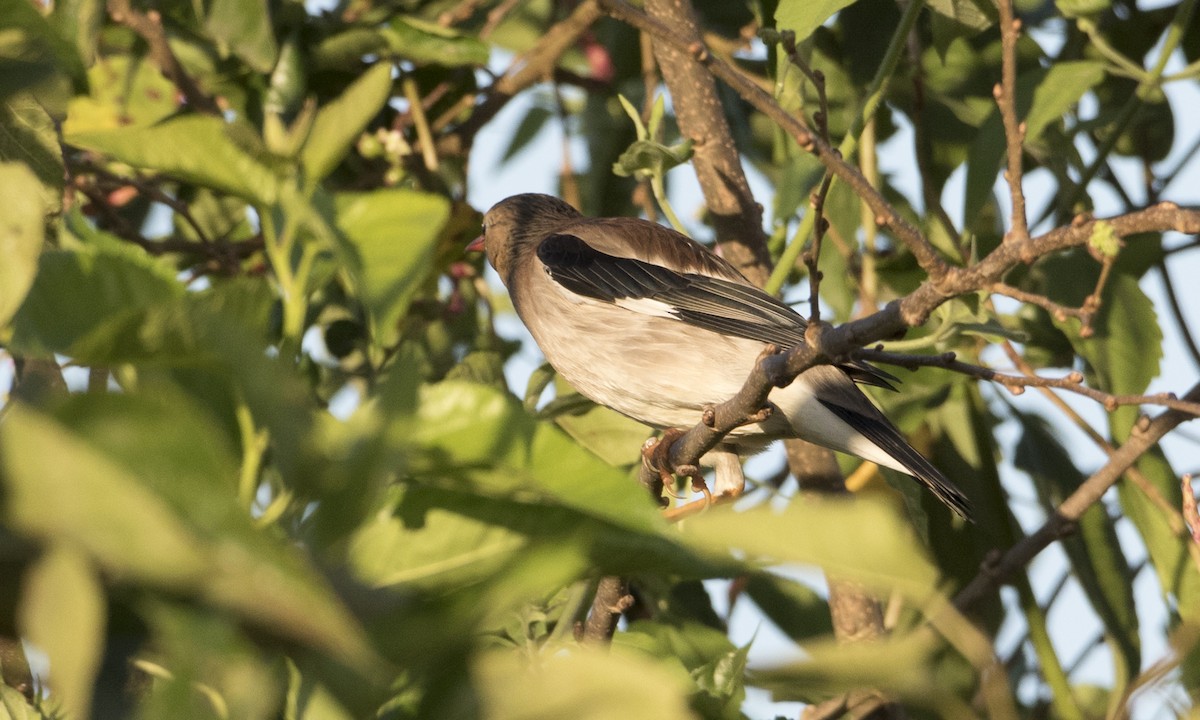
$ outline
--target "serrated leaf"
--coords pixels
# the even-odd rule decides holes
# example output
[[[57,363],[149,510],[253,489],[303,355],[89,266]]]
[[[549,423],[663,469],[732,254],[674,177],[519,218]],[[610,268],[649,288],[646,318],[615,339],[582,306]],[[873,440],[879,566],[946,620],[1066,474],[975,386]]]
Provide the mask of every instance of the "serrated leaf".
[[[66,542],[55,543],[35,561],[24,579],[18,621],[22,636],[49,656],[51,665],[50,684],[63,707],[73,717],[85,720],[90,716],[93,688],[103,649],[106,612],[102,586],[95,570],[79,551]]]
[[[373,117],[380,111],[390,95],[392,84],[392,65],[386,62],[379,62],[366,71],[337,98],[319,109],[308,140],[301,153],[301,160],[309,176],[309,180],[314,182],[326,176],[340,163],[346,153]]]
[[[42,202],[41,185],[35,175],[24,164],[0,161],[0,197],[4,198],[4,219],[0,226],[0,292],[0,328],[5,327],[21,305],[34,281],[43,242],[43,228],[45,209]]]
[[[274,172],[258,158],[262,148],[252,147],[256,134],[215,117],[192,115],[168,120],[153,127],[107,131],[80,132],[67,136],[67,142],[81,148],[95,151],[136,167],[161,172],[181,180],[237,196],[257,205],[272,204],[279,195],[279,181]]]

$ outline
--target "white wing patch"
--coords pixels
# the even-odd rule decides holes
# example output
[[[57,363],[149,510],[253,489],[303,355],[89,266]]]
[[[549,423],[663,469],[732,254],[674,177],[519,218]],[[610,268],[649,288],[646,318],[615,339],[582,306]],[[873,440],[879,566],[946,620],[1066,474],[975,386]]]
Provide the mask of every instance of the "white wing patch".
[[[678,319],[674,313],[675,307],[661,301],[650,298],[621,298],[614,301],[616,306],[646,315]]]

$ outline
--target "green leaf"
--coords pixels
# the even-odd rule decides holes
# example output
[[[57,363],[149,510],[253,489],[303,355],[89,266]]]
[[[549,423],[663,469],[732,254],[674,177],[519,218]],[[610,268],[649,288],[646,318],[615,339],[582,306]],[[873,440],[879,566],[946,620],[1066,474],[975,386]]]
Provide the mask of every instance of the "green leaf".
[[[720,554],[736,551],[764,564],[793,563],[818,566],[829,572],[885,590],[897,590],[921,599],[932,593],[940,574],[917,541],[909,525],[887,506],[864,498],[844,501],[825,498],[821,503],[792,502],[782,513],[763,508],[739,513],[721,507],[689,520],[684,530],[684,536],[692,546]]]
[[[611,651],[593,650],[582,647],[574,651],[540,656],[535,667],[529,667],[517,653],[489,652],[478,657],[474,670],[481,705],[487,708],[492,720],[557,720],[568,717],[578,720],[625,720],[636,717],[664,720],[689,720],[694,717],[684,699],[688,691],[687,678],[641,655],[614,647]]]
[[[301,154],[302,163],[308,174],[309,181],[314,182],[328,175],[342,160],[346,153],[371,120],[382,108],[389,97],[392,85],[392,65],[386,62],[379,62],[366,71],[337,98],[319,109],[310,134]]]
[[[549,119],[554,116],[553,112],[541,106],[533,105],[526,113],[514,131],[511,139],[507,145],[500,162],[506,162],[516,155],[529,144],[532,139],[539,133]]]
[[[555,417],[556,424],[582,446],[609,464],[618,467],[626,467],[639,461],[641,457],[641,446],[650,434],[650,429],[645,425],[602,406],[592,404],[584,412],[576,414],[562,414]]]
[[[0,720],[50,720],[58,715],[47,715],[29,704],[21,692],[5,683],[0,683]]]
[[[1048,69],[1033,94],[1032,103],[1024,120],[1026,127],[1025,143],[1030,144],[1039,140],[1042,132],[1048,125],[1061,119],[1085,94],[1105,79],[1105,63],[1092,61],[1057,62]]]
[[[106,613],[103,589],[96,572],[84,556],[68,543],[58,542],[40,555],[24,578],[19,615],[19,626],[23,637],[50,657],[50,683],[65,710],[73,717],[87,718],[92,705],[93,686],[103,650]]]
[[[89,344],[88,336],[117,326],[143,311],[182,296],[184,289],[170,268],[153,259],[139,248],[97,233],[96,238],[109,238],[109,244],[86,246],[78,250],[50,250],[42,253],[38,261],[38,272],[24,303],[14,318],[13,346],[26,354],[41,355],[57,352],[104,364],[111,359],[99,353],[84,352],[84,346]]]
[[[511,396],[488,387],[448,381],[423,389],[413,440],[450,466],[464,470],[478,468],[474,475],[481,491],[498,495],[535,492],[566,507],[639,533],[659,535],[664,522],[643,490],[621,472],[588,453],[552,426],[535,422]]]
[[[57,119],[61,119],[73,86],[76,91],[86,87],[85,70],[75,47],[56,31],[33,4],[19,0],[0,0],[0,37],[4,38],[0,46],[0,103],[18,93],[28,93],[43,110]]]
[[[419,63],[429,63],[452,67],[486,65],[490,54],[489,46],[477,38],[410,16],[396,16],[383,31],[391,51],[400,57]]]
[[[56,213],[61,210],[64,172],[62,153],[54,120],[33,95],[23,92],[0,100],[0,161],[10,161],[24,164],[35,173],[41,185],[42,203],[48,213]]]
[[[1074,573],[1105,628],[1106,634],[1115,647],[1117,664],[1114,690],[1118,696],[1141,667],[1141,658],[1138,617],[1132,590],[1133,576],[1103,502],[1089,508],[1078,521],[1080,531],[1062,541]],[[1085,477],[1076,467],[1069,454],[1042,419],[1022,413],[1016,413],[1024,431],[1017,446],[1014,464],[1033,478],[1043,504],[1049,508],[1056,507],[1084,481]]]
[[[805,639],[823,635],[831,635],[833,630],[828,601],[810,587],[799,582],[764,572],[750,574],[745,590],[749,597],[767,617],[791,639]]]
[[[776,29],[782,31],[789,30],[794,31],[797,43],[805,40],[828,19],[841,9],[852,4],[853,0],[780,0],[774,15]]]
[[[45,209],[42,202],[41,187],[37,177],[23,164],[0,161],[0,197],[4,198],[4,220],[0,225],[0,283],[0,328],[5,327],[21,305],[34,281],[43,242],[43,226]]]
[[[74,44],[78,56],[84,66],[91,66],[95,58],[99,34],[105,15],[105,9],[103,0],[61,0],[54,3],[49,19],[60,37]]]
[[[997,13],[994,7],[975,0],[928,0],[928,6],[934,12],[969,30],[977,32],[990,27],[995,21]]]
[[[1098,375],[1099,387],[1114,394],[1141,394],[1159,373],[1163,336],[1153,303],[1140,288],[1137,279],[1124,273],[1113,273],[1103,292],[1101,306],[1093,321],[1094,335],[1088,339],[1075,341],[1078,349]]]
[[[171,587],[203,584],[208,567],[203,546],[164,502],[140,484],[133,475],[54,420],[21,405],[9,406],[0,433],[0,457],[4,470],[4,520],[12,530],[26,537],[52,543],[67,542],[83,550],[112,578]]]
[[[378,587],[401,584],[426,589],[450,589],[464,586],[488,577],[511,560],[528,543],[524,535],[497,525],[486,523],[443,508],[431,508],[424,514],[419,524],[397,515],[380,512],[355,532],[349,544],[348,557],[358,576],[370,584]],[[403,491],[392,491],[393,501],[397,507],[403,497]]]
[[[1055,6],[1065,18],[1075,18],[1096,16],[1108,10],[1112,4],[1111,0],[1055,0]]]
[[[68,105],[67,117],[63,124],[63,134],[67,136],[96,131],[110,131],[153,125],[177,111],[176,88],[152,63],[122,55],[100,57],[88,71],[90,94],[74,96]]]
[[[270,12],[269,3],[265,0],[212,0],[204,25],[212,37],[243,60],[258,73],[268,73],[274,67],[278,53]]]
[[[953,686],[935,672],[937,655],[941,650],[941,642],[933,633],[917,632],[902,636],[893,636],[884,641],[865,643],[837,643],[833,640],[805,645],[806,659],[800,662],[755,670],[750,679],[753,685],[770,690],[775,701],[799,701],[813,703],[833,696],[838,693],[867,687],[893,694],[920,706],[938,709],[941,717],[970,716],[970,706],[955,696]],[[926,668],[925,672],[914,672],[914,668]]]
[[[397,333],[396,323],[406,310],[413,295],[430,272],[437,240],[450,212],[450,205],[444,197],[407,190],[395,189],[361,193],[342,193],[334,197],[337,228],[346,238],[356,254],[364,299],[373,321],[372,338],[380,346],[393,343]]]
[[[153,127],[107,131],[80,132],[66,136],[67,142],[81,148],[95,151],[136,167],[161,172],[181,180],[237,196],[253,204],[264,205],[273,203],[279,194],[279,180],[271,168],[262,162],[264,151],[256,133],[246,126],[228,123],[221,119],[208,116],[190,115],[171,119]]]

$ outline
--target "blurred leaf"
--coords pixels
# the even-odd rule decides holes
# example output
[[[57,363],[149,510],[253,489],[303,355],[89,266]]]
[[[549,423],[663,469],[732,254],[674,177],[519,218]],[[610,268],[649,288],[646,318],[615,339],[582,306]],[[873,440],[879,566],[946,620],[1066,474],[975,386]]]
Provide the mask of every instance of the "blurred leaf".
[[[225,48],[237,55],[258,73],[268,73],[274,67],[278,53],[268,0],[212,0],[204,25],[211,36]]]
[[[100,0],[60,0],[53,4],[49,19],[60,37],[74,44],[78,56],[84,66],[91,67],[95,59],[99,34],[105,14],[104,2]]]
[[[908,525],[887,506],[861,498],[854,501],[824,500],[819,503],[794,502],[781,512],[765,509],[756,509],[740,513],[717,508],[687,522],[684,534],[690,545],[717,553],[737,550],[760,563],[817,565],[829,572],[865,583],[874,588],[899,591],[916,598],[923,598],[932,592],[940,574],[917,541]]]
[[[1105,77],[1105,63],[1091,61],[1059,62],[1051,66],[1037,86],[1028,113],[1024,118],[1026,129],[1025,143],[1030,144],[1038,141],[1044,128],[1051,123],[1059,120],[1090,90],[1100,83]]]
[[[300,157],[312,183],[328,175],[342,160],[346,153],[374,116],[382,109],[390,94],[392,83],[392,65],[386,62],[378,62],[364,73],[337,98],[319,109],[307,142]]]
[[[602,406],[593,404],[585,411],[578,414],[562,414],[555,417],[555,423],[582,446],[609,464],[618,467],[625,467],[640,461],[642,445],[650,434],[650,430],[647,426]]]
[[[67,117],[63,124],[63,133],[67,136],[96,131],[113,131],[123,128],[149,126],[162,120],[179,109],[176,99],[177,90],[152,63],[145,59],[136,59],[123,55],[101,56],[88,72],[90,92],[86,95],[75,95],[68,105]]]
[[[614,638],[613,647],[636,650],[669,662],[678,662],[695,683],[691,702],[693,707],[701,712],[702,717],[742,719],[740,708],[745,698],[745,670],[749,646],[738,648],[731,643],[724,632],[696,622],[659,622],[639,621],[631,624],[628,630]]]
[[[73,87],[77,90],[86,87],[85,70],[75,47],[61,36],[40,13],[35,5],[25,0],[0,0],[0,36],[4,40],[0,45],[0,104],[20,92],[27,93],[46,113],[60,120]]]
[[[397,333],[396,323],[406,310],[414,292],[432,270],[431,264],[437,240],[450,212],[449,202],[443,197],[407,190],[392,189],[361,193],[341,193],[334,197],[337,229],[346,236],[357,255],[364,299],[372,317],[372,339],[377,346],[392,345]]]
[[[477,689],[487,720],[558,720],[569,717],[579,720],[624,720],[635,717],[654,718],[658,720],[689,719],[695,717],[688,709],[684,699],[687,692],[686,679],[639,655],[614,648],[608,652],[581,648],[570,652],[539,657],[534,668],[527,667],[516,653],[489,653],[481,655],[476,662]]]
[[[977,32],[990,27],[996,20],[997,13],[993,6],[974,0],[929,0],[929,8],[934,12],[950,20],[961,27]]]
[[[759,572],[750,575],[745,589],[748,596],[785,635],[796,640],[832,634],[833,630],[828,601],[805,584],[769,573]]]
[[[33,563],[24,580],[19,619],[22,636],[50,657],[50,683],[65,710],[74,718],[88,719],[92,703],[93,686],[99,666],[104,642],[105,616],[105,599],[97,573],[85,557],[68,542],[52,542],[49,548]]]
[[[774,18],[776,28],[781,31],[790,30],[794,32],[797,44],[804,41],[829,18],[843,8],[851,4],[854,0],[820,0],[815,2],[807,0],[780,0],[776,8]]]
[[[1114,691],[1118,696],[1141,667],[1139,626],[1133,590],[1133,576],[1117,535],[1103,503],[1097,503],[1086,510],[1078,521],[1079,533],[1063,539],[1063,544],[1075,575],[1104,626],[1108,637],[1117,649]],[[1043,419],[1017,412],[1023,431],[1013,463],[1033,478],[1043,504],[1048,508],[1058,507],[1085,479]]]
[[[969,716],[968,704],[955,696],[953,686],[932,672],[914,672],[912,668],[932,668],[943,643],[930,632],[915,632],[904,636],[893,636],[884,641],[865,643],[837,643],[833,640],[805,645],[806,660],[792,664],[758,669],[751,673],[751,684],[770,690],[775,701],[798,701],[814,703],[843,692],[867,687],[894,695],[923,707],[938,709],[943,717]]]
[[[1065,18],[1073,18],[1088,17],[1098,15],[1109,9],[1112,4],[1111,0],[1055,0],[1055,5]]]
[[[0,264],[0,328],[5,327],[21,305],[29,289],[33,285],[43,241],[44,208],[41,201],[41,189],[37,177],[23,164],[0,161],[0,195],[5,202],[4,222],[0,224],[0,255],[4,260]]]
[[[78,250],[50,250],[43,252],[38,260],[38,273],[23,304],[14,319],[13,347],[26,354],[41,355],[57,352],[105,363],[111,358],[89,356],[81,350],[89,335],[114,327],[142,311],[182,296],[184,289],[170,268],[151,257],[139,248],[114,240],[110,236],[96,235],[110,238],[106,244],[85,246]]]
[[[181,180],[238,196],[254,204],[271,204],[278,196],[279,180],[271,168],[260,161],[262,150],[256,133],[244,125],[232,124],[216,117],[189,115],[168,120],[152,127],[74,133],[66,137],[67,142],[81,148],[95,151],[136,167],[161,172]]]
[[[482,66],[487,64],[489,56],[489,47],[477,38],[410,16],[396,16],[383,31],[390,50],[400,57],[419,63],[433,63],[450,67],[465,66]]]
[[[0,461],[5,469],[4,520],[15,532],[46,542],[67,542],[83,550],[112,578],[171,587],[197,585],[205,581],[208,565],[202,545],[170,508],[123,468],[57,422],[22,405],[9,406],[0,432]]]
[[[534,139],[545,125],[546,121],[554,116],[554,112],[535,104],[529,108],[514,131],[511,139],[507,145],[501,159],[501,163],[506,162],[516,155]]]
[[[391,493],[394,500],[354,533],[347,551],[351,564],[364,581],[377,586],[402,584],[431,589],[463,586],[488,576],[507,562],[526,545],[526,537],[501,526],[488,524],[441,508],[432,508],[423,515],[420,523],[386,512],[387,508],[399,503],[403,496],[403,491],[395,490]]]
[[[5,683],[0,683],[0,720],[50,720],[59,717],[53,713],[48,715],[31,706],[21,692]]]
[[[10,161],[24,164],[34,172],[40,182],[43,204],[47,213],[56,213],[61,210],[64,172],[62,153],[54,120],[32,95],[24,92],[0,99],[0,161]]]

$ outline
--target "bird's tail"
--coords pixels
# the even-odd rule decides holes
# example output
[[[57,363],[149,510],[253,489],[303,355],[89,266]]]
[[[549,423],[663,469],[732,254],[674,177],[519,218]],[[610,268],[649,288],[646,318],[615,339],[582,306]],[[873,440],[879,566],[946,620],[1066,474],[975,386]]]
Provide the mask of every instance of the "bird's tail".
[[[823,405],[862,435],[894,462],[882,463],[909,474],[921,483],[943,503],[966,520],[973,521],[971,503],[961,491],[956,487],[935,467],[909,444],[895,427],[880,413],[869,415],[817,398]]]

